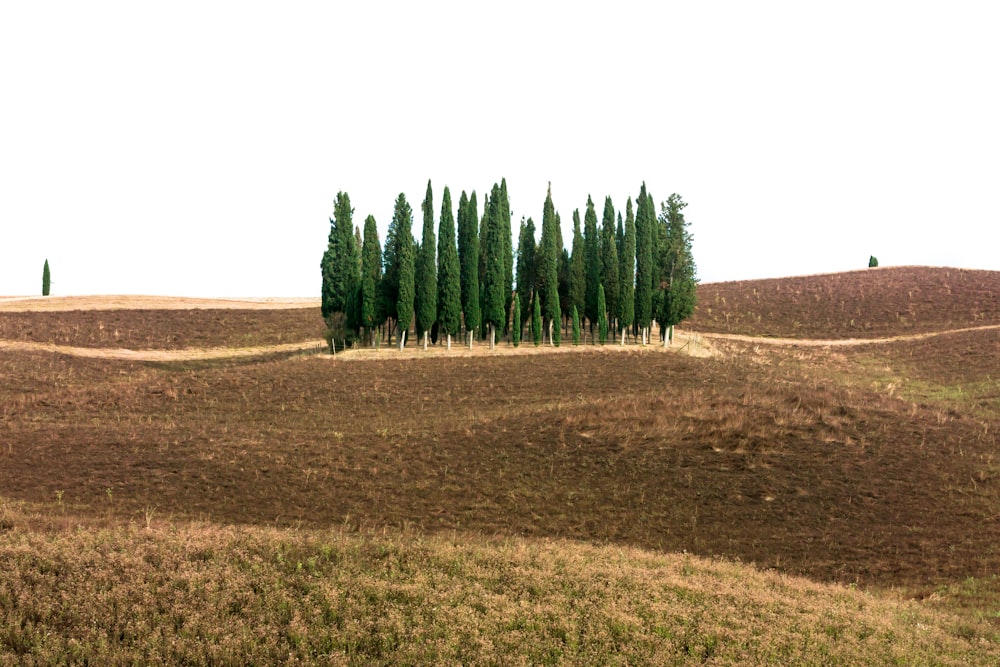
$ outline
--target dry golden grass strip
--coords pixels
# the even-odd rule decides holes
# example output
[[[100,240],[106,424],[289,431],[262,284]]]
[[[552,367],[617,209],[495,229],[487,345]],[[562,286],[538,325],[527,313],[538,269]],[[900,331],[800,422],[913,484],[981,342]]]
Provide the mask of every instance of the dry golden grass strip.
[[[613,664],[998,664],[1000,648],[991,629],[912,602],[768,572],[728,561],[561,540],[493,539],[462,533],[436,537],[410,532],[351,533],[340,530],[279,530],[164,521],[152,508],[137,525],[102,527],[77,524],[7,504],[0,507],[6,528],[0,546],[0,662],[120,664]]]

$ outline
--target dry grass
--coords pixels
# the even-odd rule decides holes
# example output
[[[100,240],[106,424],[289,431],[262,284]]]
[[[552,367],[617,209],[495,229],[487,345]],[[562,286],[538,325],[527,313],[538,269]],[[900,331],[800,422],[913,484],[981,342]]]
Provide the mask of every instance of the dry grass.
[[[983,664],[1000,662],[1000,650],[987,629],[913,603],[772,573],[721,560],[559,540],[489,539],[463,534],[436,537],[413,533],[356,534],[339,530],[285,530],[170,523],[155,519],[146,524],[108,527],[71,525],[8,504],[2,509],[14,524],[34,523],[32,530],[7,530],[0,547],[0,661],[41,664],[94,663],[278,664],[295,663],[350,664]]]

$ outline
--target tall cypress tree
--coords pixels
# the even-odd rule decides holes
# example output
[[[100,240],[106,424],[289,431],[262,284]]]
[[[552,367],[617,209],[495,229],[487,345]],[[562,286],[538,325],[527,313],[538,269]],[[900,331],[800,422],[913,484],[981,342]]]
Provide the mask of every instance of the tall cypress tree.
[[[620,261],[620,286],[618,318],[622,336],[622,344],[624,346],[626,331],[633,324],[635,313],[635,268],[636,246],[636,228],[631,199],[629,197],[626,207],[626,214]]]
[[[356,246],[352,218],[353,211],[348,194],[342,191],[335,196],[334,215],[330,220],[330,229],[327,249],[321,262],[322,285],[321,310],[323,317],[329,320],[336,313],[348,313],[350,300],[355,293],[359,278],[359,250]]]
[[[683,210],[687,205],[678,194],[673,193],[661,207],[660,221],[665,230],[665,240],[661,248],[661,269],[660,282],[664,287],[660,310],[658,318],[664,330],[664,345],[670,344],[673,336],[673,327],[692,315],[696,302],[696,267],[692,252],[692,238],[687,229],[688,224],[684,217]]]
[[[500,187],[495,184],[491,193],[487,212],[485,218],[484,233],[486,237],[485,256],[485,266],[483,290],[484,297],[483,306],[485,324],[490,328],[490,342],[492,347],[494,340],[493,334],[502,328],[505,320],[505,299],[504,295],[505,279],[505,267],[502,217],[504,212]]]
[[[522,219],[519,231],[519,238],[516,265],[517,279],[517,294],[522,304],[529,304],[536,282],[536,257],[535,224],[529,217],[526,221]]]
[[[503,286],[504,301],[503,316],[503,331],[505,336],[509,330],[514,280],[514,260],[513,256],[511,214],[509,197],[505,178],[502,177],[499,192],[499,233],[501,234],[503,267],[504,271]]]
[[[647,330],[650,326],[652,317],[652,292],[653,270],[652,241],[654,221],[653,216],[650,212],[650,200],[647,194],[645,184],[643,182],[637,202],[636,225],[635,322],[644,341]]]
[[[361,294],[360,317],[360,325],[366,328],[370,344],[374,344],[374,330],[381,322],[379,316],[378,291],[382,273],[382,262],[381,251],[376,222],[375,218],[369,214],[365,221],[362,251]]]
[[[383,278],[383,295],[388,317],[395,318],[400,334],[400,347],[405,346],[405,333],[408,329],[413,317],[415,294],[415,245],[412,234],[412,210],[402,192],[397,198],[394,209],[394,214],[388,230],[384,253],[385,272]]]
[[[604,287],[606,302],[605,315],[608,320],[616,320],[619,304],[619,265],[615,223],[615,213],[611,198],[607,196],[605,202],[602,224],[601,243],[601,283]]]
[[[46,257],[43,267],[42,286],[42,296],[50,296],[50,290],[51,280],[49,264]]]
[[[469,199],[463,191],[460,197],[458,219],[458,247],[460,267],[463,318],[466,330],[471,333],[478,329],[481,318],[479,298],[479,255],[478,212],[475,192],[473,191]]]
[[[447,336],[447,343],[449,350],[451,345],[451,336],[460,330],[462,306],[461,301],[461,281],[459,257],[456,246],[456,233],[450,191],[446,185],[443,195],[438,234],[438,277],[437,320],[440,332]]]
[[[586,290],[585,254],[579,211],[577,208],[573,213],[573,227],[572,250],[569,272],[569,303],[580,313],[584,311]]]
[[[422,206],[423,221],[422,236],[415,269],[415,279],[416,295],[415,299],[416,321],[416,334],[423,337],[425,348],[429,332],[436,319],[437,313],[437,254],[434,227],[432,184],[429,179],[425,197]]]
[[[541,287],[541,303],[545,326],[550,329],[550,341],[554,342],[555,331],[559,326],[560,316],[558,286],[558,261],[556,215],[552,199],[550,183],[543,209],[540,277]]]
[[[597,303],[598,287],[600,283],[601,273],[600,246],[595,207],[589,194],[584,219],[585,279],[586,283],[585,294],[585,315],[589,322],[589,327],[592,334],[597,321],[598,314]]]

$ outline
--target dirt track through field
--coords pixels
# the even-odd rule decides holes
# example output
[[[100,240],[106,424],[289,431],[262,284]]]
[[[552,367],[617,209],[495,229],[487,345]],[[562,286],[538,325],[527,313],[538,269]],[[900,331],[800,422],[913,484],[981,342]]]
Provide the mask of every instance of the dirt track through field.
[[[820,347],[851,347],[867,345],[873,345],[922,340],[938,336],[971,332],[1000,329],[1000,325],[984,325],[986,326],[971,327],[888,337],[865,339],[854,338],[850,339],[804,339],[769,337],[716,333],[698,332],[697,335],[708,339],[725,340],[773,345]]]
[[[142,361],[187,361],[238,358],[297,352],[324,352],[327,348],[322,340],[243,348],[216,347],[212,348],[194,348],[175,350],[145,350],[93,348],[20,341],[0,340],[0,350],[43,352],[90,358]],[[679,333],[672,349],[692,353],[689,347],[694,348],[694,356],[711,355],[711,347],[698,339],[735,341],[780,346],[827,347],[851,347],[921,340],[943,335],[1000,329],[1000,325],[987,325],[926,333],[869,339],[804,339],[761,337],[732,334],[697,332]],[[471,351],[462,345],[454,344],[450,352],[440,345],[425,351],[419,347],[410,346],[400,353],[396,348],[387,346],[381,350],[354,350],[338,355],[345,360],[359,360],[385,358],[391,354],[395,359],[422,356],[477,356],[490,353],[487,346],[481,343]],[[581,348],[565,345],[559,348],[525,345],[519,348],[500,345],[492,354],[529,354],[563,352],[585,349],[614,351],[619,345],[610,344],[602,347],[587,346]],[[651,350],[660,347],[654,344],[646,348]],[[633,344],[625,349],[636,349]]]

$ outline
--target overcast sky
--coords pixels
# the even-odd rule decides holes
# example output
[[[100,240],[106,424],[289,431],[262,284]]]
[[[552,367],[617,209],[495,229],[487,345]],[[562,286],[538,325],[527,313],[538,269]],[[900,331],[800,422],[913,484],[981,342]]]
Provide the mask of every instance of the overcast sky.
[[[403,191],[415,209],[414,233],[420,236],[420,207],[428,178],[433,182],[436,214],[446,184],[456,204],[462,190],[484,193],[506,176],[516,229],[522,216],[540,219],[548,181],[570,245],[572,212],[592,194],[600,214],[606,194],[620,210],[645,182],[658,204],[675,191],[685,199],[701,281],[706,282],[865,268],[872,253],[885,265],[923,264],[1000,270],[1000,11],[993,2],[686,2],[544,3],[500,3],[4,2],[0,14],[0,296],[39,293],[44,259],[51,263],[54,294],[133,293],[202,296],[318,296],[319,268],[337,191],[349,193],[358,226],[372,213],[384,240],[395,197]]]

